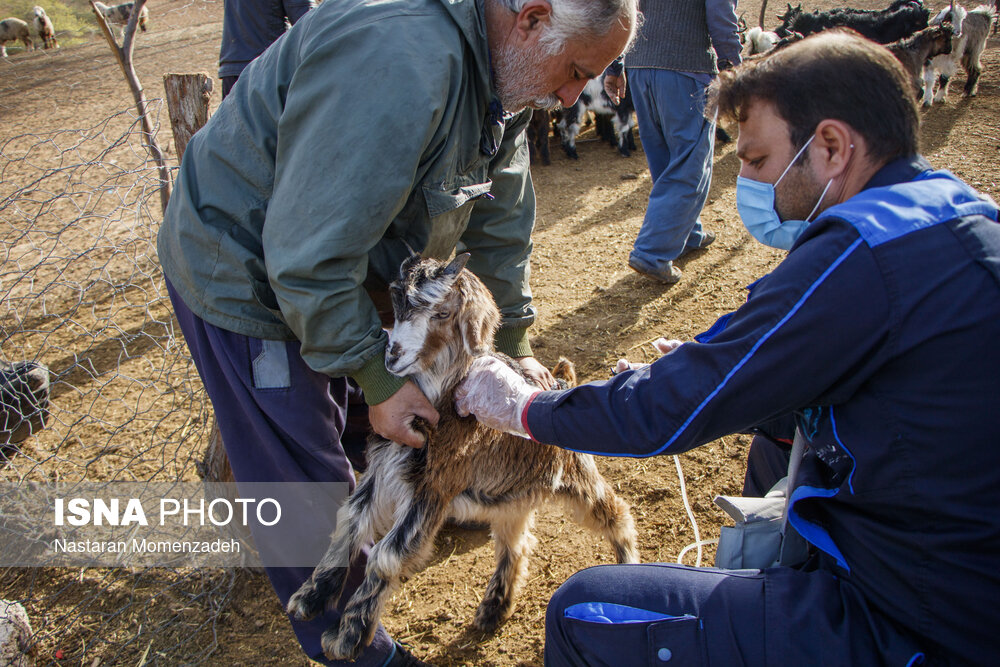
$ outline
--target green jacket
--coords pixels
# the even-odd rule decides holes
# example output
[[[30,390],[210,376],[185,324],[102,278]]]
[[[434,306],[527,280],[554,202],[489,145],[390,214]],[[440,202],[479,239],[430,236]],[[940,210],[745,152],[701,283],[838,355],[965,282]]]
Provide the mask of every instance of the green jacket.
[[[396,276],[409,246],[427,255],[445,259],[454,249],[472,252],[468,267],[489,286],[504,316],[496,347],[513,357],[531,354],[525,329],[535,320],[528,283],[535,200],[529,174],[525,131],[531,112],[502,116],[492,86],[482,3],[470,0],[336,0],[311,11],[250,66],[207,125],[189,142],[158,239],[158,252],[165,274],[191,310],[214,326],[257,338],[301,341],[302,356],[312,369],[334,376],[351,376],[361,385],[371,405],[390,397],[404,382],[384,369],[385,333],[367,288],[382,288]]]

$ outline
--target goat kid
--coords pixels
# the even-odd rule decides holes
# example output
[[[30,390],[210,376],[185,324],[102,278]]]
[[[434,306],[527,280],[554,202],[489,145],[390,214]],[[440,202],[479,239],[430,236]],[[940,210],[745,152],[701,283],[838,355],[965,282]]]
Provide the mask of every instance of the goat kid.
[[[419,572],[433,550],[435,536],[448,516],[461,521],[488,521],[493,531],[497,565],[472,623],[479,629],[490,632],[511,615],[516,593],[525,578],[528,557],[536,541],[530,532],[536,507],[557,498],[574,510],[577,519],[609,540],[619,563],[638,563],[634,523],[627,504],[616,495],[598,471],[592,457],[491,430],[471,419],[455,415],[452,392],[475,358],[491,352],[500,314],[482,281],[463,268],[469,254],[462,254],[449,264],[413,256],[402,264],[400,277],[390,287],[396,317],[385,360],[388,370],[413,379],[441,414],[437,428],[419,424],[428,437],[424,448],[414,449],[371,435],[368,446],[368,471],[339,514],[328,553],[287,605],[289,613],[302,620],[311,619],[341,598],[349,563],[378,536],[383,536],[371,549],[363,581],[345,605],[338,624],[329,628],[321,638],[324,654],[333,659],[354,659],[371,642],[386,601],[402,578]],[[552,373],[573,381],[572,365],[562,360]]]
[[[572,159],[579,159],[575,144],[587,111],[593,111],[598,135],[616,148],[622,156],[629,157],[636,146],[632,130],[636,125],[633,114],[634,108],[631,93],[631,87],[627,87],[625,95],[619,105],[614,105],[604,89],[604,75],[588,82],[576,103],[563,111],[562,116],[557,125],[565,153]]]
[[[34,45],[31,39],[28,24],[23,20],[16,18],[8,18],[0,21],[0,57],[4,58],[8,57],[6,47],[7,42],[20,40],[25,46],[25,50],[34,50]]]
[[[121,26],[123,37],[125,29],[130,18],[134,7],[134,2],[128,2],[112,6],[108,6],[103,3],[94,1],[94,5],[104,16],[107,21],[112,24]],[[148,27],[149,17],[148,8],[144,5],[139,13],[138,26],[141,31],[146,32]]]
[[[58,42],[55,36],[54,26],[51,20],[46,14],[44,9],[39,6],[34,6],[33,11],[34,17],[33,21],[36,33],[43,42],[44,49],[59,48]]]
[[[990,27],[996,16],[996,11],[989,6],[981,5],[971,11],[966,10],[956,3],[953,12],[951,5],[942,10],[931,21],[931,25],[942,25],[948,21],[953,27],[952,48],[950,53],[933,57],[923,70],[923,94],[922,103],[924,107],[930,107],[935,102],[942,102],[946,100],[951,79],[957,71],[960,63],[967,77],[963,94],[967,97],[974,97],[977,93],[979,80],[982,70],[981,57],[989,35]],[[938,86],[935,94],[935,82]]]
[[[886,45],[910,76],[914,87],[914,93],[917,98],[921,96],[924,68],[929,59],[944,54],[952,53],[952,40],[953,32],[951,26],[946,23],[939,25],[933,25],[918,32],[908,38]]]

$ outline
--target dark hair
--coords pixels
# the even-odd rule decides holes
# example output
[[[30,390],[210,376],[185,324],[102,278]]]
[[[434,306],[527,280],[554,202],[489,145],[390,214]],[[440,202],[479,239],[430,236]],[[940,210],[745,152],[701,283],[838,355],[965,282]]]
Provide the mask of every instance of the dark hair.
[[[817,125],[824,119],[837,119],[849,125],[864,137],[871,160],[885,161],[918,153],[919,116],[910,78],[895,57],[885,48],[860,36],[852,30],[840,28],[822,32],[792,44],[765,57],[751,60],[737,68],[721,73],[710,89],[706,112],[711,118],[715,112],[742,122],[749,106],[757,100],[770,102],[789,125],[792,144],[798,149],[812,136]]]

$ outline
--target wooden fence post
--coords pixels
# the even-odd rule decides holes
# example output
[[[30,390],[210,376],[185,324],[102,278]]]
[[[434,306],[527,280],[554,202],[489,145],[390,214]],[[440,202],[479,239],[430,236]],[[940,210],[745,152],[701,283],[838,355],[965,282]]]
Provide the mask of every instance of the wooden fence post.
[[[188,74],[169,73],[164,75],[163,80],[168,110],[178,163],[180,163],[187,145],[193,135],[209,120],[211,97],[214,85],[211,77],[206,73]]]

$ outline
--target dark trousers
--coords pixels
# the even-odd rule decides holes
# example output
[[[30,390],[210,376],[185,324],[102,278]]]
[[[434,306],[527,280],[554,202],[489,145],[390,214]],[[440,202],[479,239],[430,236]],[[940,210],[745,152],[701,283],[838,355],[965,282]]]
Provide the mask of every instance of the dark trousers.
[[[823,665],[827,667],[854,667],[858,665],[896,665],[900,667],[923,664],[924,656],[913,641],[902,636],[892,623],[870,608],[851,585],[826,570],[802,571],[784,567],[761,570],[723,570],[666,564],[601,565],[576,573],[554,593],[546,613],[545,667],[743,666],[747,667]]]
[[[167,287],[184,337],[210,398],[236,482],[345,482],[353,490],[355,482],[352,466],[340,442],[350,420],[347,409],[353,389],[345,378],[331,378],[309,368],[300,356],[298,342],[267,341],[237,334],[211,325],[192,313],[168,282]],[[359,667],[382,666],[394,652],[393,642],[380,625],[371,646],[353,663],[327,661],[323,656],[319,638],[325,629],[336,623],[343,607],[364,575],[367,552],[353,566],[338,607],[309,622],[290,621],[303,650],[310,658],[326,665],[350,664]],[[269,568],[266,572],[283,606],[311,573],[311,568]],[[333,533],[335,513],[324,515],[290,509],[287,514],[294,517],[303,536]]]

